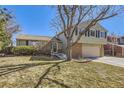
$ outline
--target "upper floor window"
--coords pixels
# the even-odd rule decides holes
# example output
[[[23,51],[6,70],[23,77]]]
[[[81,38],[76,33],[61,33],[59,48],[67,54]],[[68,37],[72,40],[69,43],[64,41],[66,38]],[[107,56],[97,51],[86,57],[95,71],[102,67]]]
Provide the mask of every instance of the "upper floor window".
[[[107,36],[107,32],[102,32],[99,30],[92,30],[85,32],[85,36],[91,37],[90,36],[98,38],[106,38]]]
[[[93,30],[91,30],[91,36],[95,36],[95,31]]]
[[[107,32],[101,32],[101,36],[102,38],[106,38],[107,36]]]
[[[88,36],[89,38],[90,34],[90,30],[85,32],[85,36]]]
[[[100,38],[100,31],[98,29],[98,38]]]

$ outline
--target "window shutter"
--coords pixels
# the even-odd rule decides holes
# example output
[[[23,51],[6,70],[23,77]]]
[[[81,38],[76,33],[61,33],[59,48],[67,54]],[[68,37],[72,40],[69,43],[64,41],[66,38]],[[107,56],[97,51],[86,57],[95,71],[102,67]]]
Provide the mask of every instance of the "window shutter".
[[[100,38],[100,31],[98,29],[98,38]]]
[[[107,36],[107,32],[105,32],[105,39]]]
[[[75,35],[78,35],[78,30],[76,26]]]
[[[96,29],[96,39],[98,36],[98,31]]]

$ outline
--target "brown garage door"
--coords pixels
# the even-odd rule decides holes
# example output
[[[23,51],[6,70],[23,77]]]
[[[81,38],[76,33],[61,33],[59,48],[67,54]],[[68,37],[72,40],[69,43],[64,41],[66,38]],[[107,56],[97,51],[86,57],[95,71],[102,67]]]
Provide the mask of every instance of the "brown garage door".
[[[82,57],[82,44],[79,43],[75,45],[72,47],[72,58],[77,58]]]

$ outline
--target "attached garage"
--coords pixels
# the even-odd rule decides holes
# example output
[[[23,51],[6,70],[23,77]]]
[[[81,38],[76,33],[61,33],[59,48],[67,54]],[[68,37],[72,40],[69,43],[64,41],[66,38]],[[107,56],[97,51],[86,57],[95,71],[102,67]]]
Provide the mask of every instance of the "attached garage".
[[[83,57],[99,57],[101,54],[101,46],[100,45],[96,45],[90,44],[92,45],[88,44],[83,44],[82,49],[82,53]]]
[[[85,57],[99,57],[104,55],[104,50],[103,45],[93,44],[83,44],[80,43],[76,44],[76,45],[72,47],[72,58],[76,58]]]

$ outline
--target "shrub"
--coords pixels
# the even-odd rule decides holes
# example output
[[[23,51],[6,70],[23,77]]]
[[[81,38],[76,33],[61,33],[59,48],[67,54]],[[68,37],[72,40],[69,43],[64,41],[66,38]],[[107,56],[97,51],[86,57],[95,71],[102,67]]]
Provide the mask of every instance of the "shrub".
[[[33,47],[31,46],[17,46],[13,48],[12,51],[14,55],[32,55],[36,54],[37,50]]]
[[[13,47],[6,47],[2,49],[1,52],[4,53],[8,55],[8,54],[12,54],[12,51]]]

